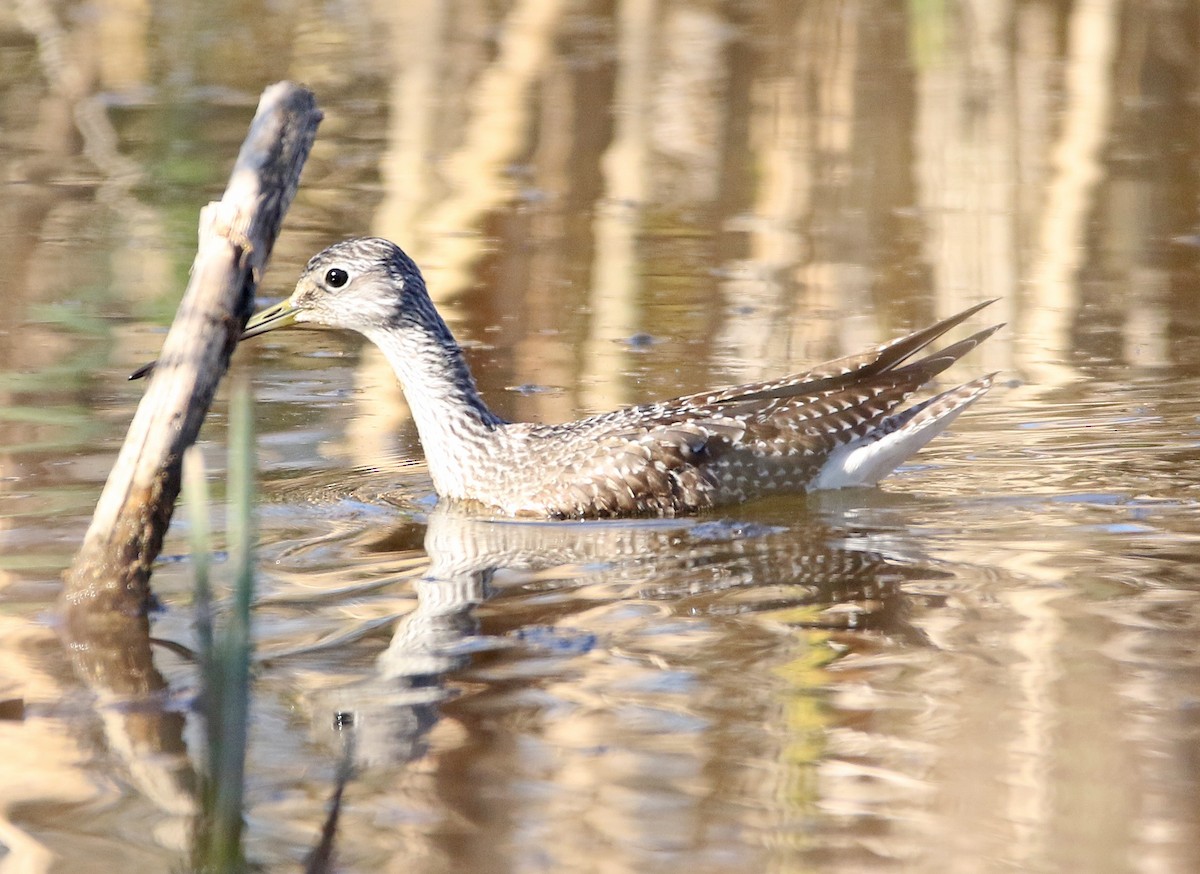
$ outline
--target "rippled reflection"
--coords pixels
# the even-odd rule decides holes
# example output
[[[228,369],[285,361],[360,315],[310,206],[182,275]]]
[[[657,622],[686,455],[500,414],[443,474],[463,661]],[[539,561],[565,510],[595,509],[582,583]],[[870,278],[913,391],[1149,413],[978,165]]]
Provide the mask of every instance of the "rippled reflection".
[[[543,669],[553,674],[558,657],[574,658],[604,645],[600,631],[572,631],[561,626],[605,604],[663,605],[659,612],[668,626],[678,620],[681,633],[696,618],[760,615],[785,626],[818,629],[882,629],[901,634],[905,623],[895,605],[901,583],[908,577],[934,578],[949,575],[901,558],[839,542],[828,528],[814,521],[801,535],[783,526],[723,521],[678,522],[534,523],[475,517],[447,507],[431,513],[423,542],[429,566],[412,581],[416,604],[400,619],[369,688],[356,685],[347,695],[393,709],[411,707],[415,715],[398,717],[359,703],[352,722],[359,730],[376,722],[393,727],[385,735],[360,744],[359,750],[368,760],[399,761],[419,750],[415,740],[432,726],[426,705],[444,698],[446,677],[469,666],[473,655],[485,651],[505,663],[505,651],[514,650],[514,679],[530,679],[517,659],[546,658]],[[487,619],[501,621],[506,631],[487,630],[479,609],[492,598],[505,602],[484,612]],[[381,537],[380,544],[394,543],[399,531]],[[498,679],[501,665],[491,668],[489,678]]]
[[[532,858],[526,824],[513,833],[518,819],[538,809],[558,838],[548,857],[566,865],[587,845],[592,828],[614,835],[629,832],[626,865],[641,867],[657,852],[699,860],[722,849],[661,831],[662,818],[688,833],[744,828],[730,792],[747,781],[767,781],[758,804],[785,814],[790,828],[803,831],[822,819],[816,782],[833,720],[827,708],[829,668],[866,634],[928,645],[907,617],[912,600],[940,601],[939,584],[955,575],[898,538],[887,538],[888,548],[871,548],[860,534],[831,526],[799,500],[763,506],[754,522],[708,519],[665,522],[532,523],[473,516],[440,507],[427,517],[421,551],[415,549],[421,525],[365,529],[324,546],[338,545],[330,563],[358,562],[359,598],[368,598],[393,585],[407,591],[386,647],[349,684],[330,688],[325,680],[303,696],[316,736],[338,750],[352,733],[362,804],[388,804],[376,774],[392,774],[404,803],[426,811],[423,780],[452,781],[437,792],[446,811],[408,814],[425,825],[402,829],[406,851],[421,855],[453,837],[453,857],[465,865],[473,846],[508,847],[512,865]],[[269,656],[277,672],[316,653],[358,664],[341,647],[376,636],[377,619],[363,619],[358,638],[336,619],[338,650],[325,638],[307,648]],[[272,603],[321,603],[303,596],[307,573],[286,570]],[[503,739],[513,718],[521,725],[517,747]],[[469,841],[452,823],[461,818],[474,823]],[[479,794],[460,795],[459,782],[481,787]],[[385,569],[420,562],[389,579]],[[404,764],[419,757],[429,763],[412,771]]]

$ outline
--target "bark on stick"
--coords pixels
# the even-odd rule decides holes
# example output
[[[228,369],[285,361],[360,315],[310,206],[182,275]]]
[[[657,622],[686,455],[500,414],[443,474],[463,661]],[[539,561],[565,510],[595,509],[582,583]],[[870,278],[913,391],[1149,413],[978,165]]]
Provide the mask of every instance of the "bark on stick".
[[[64,599],[69,613],[116,611],[127,614],[144,612],[150,601],[149,577],[179,494],[183,451],[193,444],[243,327],[253,308],[255,287],[264,270],[322,117],[311,91],[284,81],[265,90],[222,199],[205,207],[201,214],[198,249],[185,293],[154,372],[99,501],[80,551],[65,576]]]

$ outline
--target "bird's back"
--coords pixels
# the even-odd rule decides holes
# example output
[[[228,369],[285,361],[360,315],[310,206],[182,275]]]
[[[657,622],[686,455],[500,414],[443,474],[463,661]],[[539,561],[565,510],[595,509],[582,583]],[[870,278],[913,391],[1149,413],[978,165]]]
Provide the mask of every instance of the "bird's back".
[[[489,470],[474,487],[479,500],[513,514],[561,517],[603,517],[637,515],[679,515],[752,498],[772,491],[795,491],[873,484],[921,448],[990,387],[990,375],[970,382],[909,408],[899,409],[904,400],[1000,327],[989,328],[944,349],[910,361],[916,353],[987,304],[981,304],[898,340],[779,380],[731,387],[652,404],[629,407],[560,425],[505,425]]]

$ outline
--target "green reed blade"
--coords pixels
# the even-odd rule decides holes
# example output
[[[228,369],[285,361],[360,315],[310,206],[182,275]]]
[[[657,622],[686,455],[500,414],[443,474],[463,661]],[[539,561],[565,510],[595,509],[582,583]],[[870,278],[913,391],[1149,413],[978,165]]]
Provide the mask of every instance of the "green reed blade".
[[[240,381],[235,384],[230,411],[227,537],[234,587],[230,614],[223,627],[214,633],[209,625],[211,652],[203,659],[205,692],[201,697],[206,715],[209,772],[202,799],[204,813],[198,833],[195,864],[199,871],[237,872],[247,869],[242,847],[244,781],[250,700],[251,622],[250,614],[254,585],[253,557],[255,537],[253,521],[255,462],[252,404],[248,387]],[[198,626],[202,642],[205,632]]]

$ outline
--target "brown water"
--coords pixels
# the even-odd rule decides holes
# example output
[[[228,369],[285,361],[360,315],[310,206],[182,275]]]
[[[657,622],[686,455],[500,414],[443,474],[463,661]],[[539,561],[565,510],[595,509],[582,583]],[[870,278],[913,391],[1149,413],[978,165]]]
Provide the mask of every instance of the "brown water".
[[[220,191],[262,86],[285,76],[313,86],[327,116],[263,291],[281,297],[310,253],[343,236],[373,232],[399,240],[421,265],[494,406],[508,417],[550,420],[791,370],[874,343],[991,296],[987,319],[1010,324],[950,374],[1003,373],[991,394],[880,489],[777,500],[674,523],[517,524],[436,510],[414,430],[385,364],[352,338],[312,333],[263,338],[236,355],[257,399],[261,485],[256,680],[248,781],[248,854],[265,870],[294,870],[316,839],[340,760],[355,761],[336,842],[340,871],[1196,871],[1200,865],[1200,276],[1197,271],[1200,16],[1189,2],[728,3],[581,2],[250,4],[28,3],[0,11],[0,290],[0,823],[0,872],[183,869],[198,732],[187,712],[197,678],[177,646],[194,644],[185,518],[180,513],[155,576],[153,669],[122,649],[101,670],[69,651],[57,631],[55,597],[142,389],[123,376],[156,352],[187,276],[199,207]],[[222,396],[202,433],[214,488],[220,490],[226,410]]]

